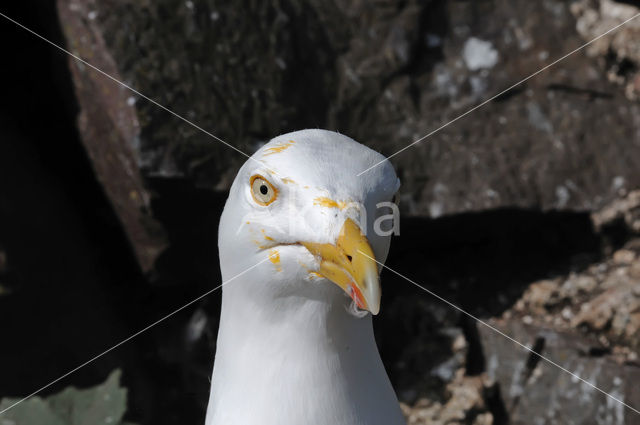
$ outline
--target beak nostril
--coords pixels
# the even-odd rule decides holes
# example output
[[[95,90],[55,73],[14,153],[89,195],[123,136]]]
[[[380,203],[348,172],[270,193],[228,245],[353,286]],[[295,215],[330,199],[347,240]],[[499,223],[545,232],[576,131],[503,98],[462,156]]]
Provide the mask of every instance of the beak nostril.
[[[352,260],[352,256],[351,255],[347,255],[347,259],[349,260],[350,263]]]

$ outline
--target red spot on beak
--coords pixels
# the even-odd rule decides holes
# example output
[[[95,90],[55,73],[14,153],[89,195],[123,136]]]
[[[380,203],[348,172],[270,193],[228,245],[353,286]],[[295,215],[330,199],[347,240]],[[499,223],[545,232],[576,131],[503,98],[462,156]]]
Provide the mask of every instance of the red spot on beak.
[[[364,300],[364,298],[361,292],[355,285],[351,284],[349,286],[349,294],[358,307],[359,308],[364,310],[366,307]]]

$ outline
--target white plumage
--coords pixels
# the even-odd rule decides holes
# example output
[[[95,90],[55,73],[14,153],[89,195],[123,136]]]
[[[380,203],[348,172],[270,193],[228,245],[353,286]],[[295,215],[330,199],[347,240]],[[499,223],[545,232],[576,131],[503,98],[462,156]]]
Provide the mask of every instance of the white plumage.
[[[279,136],[265,145],[244,164],[233,183],[220,223],[219,234],[220,261],[223,280],[234,279],[223,288],[222,310],[206,425],[394,425],[404,423],[397,400],[381,361],[374,340],[371,314],[359,315],[350,313],[348,292],[366,308],[376,314],[379,307],[379,288],[376,265],[358,253],[371,252],[379,262],[385,261],[389,246],[389,237],[375,234],[373,227],[377,215],[384,213],[376,204],[391,200],[400,183],[388,161],[358,178],[357,173],[384,159],[380,154],[340,134],[322,130],[305,130]],[[359,226],[367,239],[353,233]]]

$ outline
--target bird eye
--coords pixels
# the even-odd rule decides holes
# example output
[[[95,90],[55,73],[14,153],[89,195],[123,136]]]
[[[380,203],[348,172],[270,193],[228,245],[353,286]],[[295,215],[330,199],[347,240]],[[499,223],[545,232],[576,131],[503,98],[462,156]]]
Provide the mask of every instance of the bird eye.
[[[270,204],[276,199],[277,195],[277,191],[273,185],[260,175],[255,175],[250,179],[251,191],[254,200],[259,204],[265,206]]]

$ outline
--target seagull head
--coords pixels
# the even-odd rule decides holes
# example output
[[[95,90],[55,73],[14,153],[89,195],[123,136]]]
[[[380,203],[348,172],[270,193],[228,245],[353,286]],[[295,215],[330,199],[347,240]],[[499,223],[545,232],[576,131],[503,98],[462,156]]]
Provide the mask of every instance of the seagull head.
[[[344,293],[361,309],[375,314],[379,313],[381,292],[379,273],[389,250],[391,228],[398,211],[391,202],[399,186],[399,181],[390,163],[385,161],[361,176],[356,174],[384,159],[382,155],[339,133],[323,130],[304,130],[278,136],[263,146],[242,166],[233,183],[220,221],[219,248],[223,279],[230,282],[223,290],[233,292],[238,301],[258,307],[268,305],[278,308],[302,308],[310,303],[330,305],[347,299]],[[242,280],[236,285],[234,279]]]

